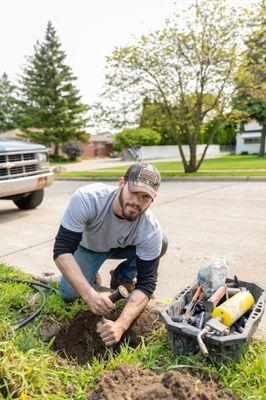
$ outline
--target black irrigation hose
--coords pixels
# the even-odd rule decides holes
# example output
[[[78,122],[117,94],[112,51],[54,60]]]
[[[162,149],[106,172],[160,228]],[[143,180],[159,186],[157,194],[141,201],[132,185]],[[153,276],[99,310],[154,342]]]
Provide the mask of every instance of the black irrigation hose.
[[[1,282],[13,282],[26,283],[33,287],[40,294],[42,298],[42,300],[41,304],[35,312],[27,318],[17,323],[12,329],[15,331],[25,326],[39,315],[41,311],[44,307],[46,302],[46,297],[44,292],[40,287],[48,289],[58,294],[58,290],[45,284],[34,281],[31,281],[13,278],[3,278],[5,279],[0,279]]]
[[[23,320],[22,320],[12,327],[13,331],[15,331],[25,326],[39,315],[41,311],[44,307],[46,302],[46,297],[42,289],[41,289],[34,285],[30,285],[35,289],[36,289],[41,296],[42,297],[42,301],[40,306],[36,309],[36,311],[27,318]]]
[[[26,283],[30,285],[33,285],[42,287],[50,290],[56,293],[56,295],[59,291],[56,289],[48,285],[35,281],[26,280],[14,278],[3,278],[5,279],[0,279],[0,281],[5,282],[13,282]]]

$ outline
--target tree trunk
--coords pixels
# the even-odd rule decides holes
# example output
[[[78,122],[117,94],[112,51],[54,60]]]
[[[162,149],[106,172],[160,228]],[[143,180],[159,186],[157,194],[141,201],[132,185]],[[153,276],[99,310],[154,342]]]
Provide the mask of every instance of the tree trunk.
[[[192,141],[189,146],[190,152],[190,158],[187,170],[185,170],[186,173],[190,173],[198,171],[197,170],[197,161],[196,152],[197,146],[196,142]]]
[[[205,147],[201,157],[197,165],[197,170],[199,169],[204,159],[206,154],[209,147],[209,146],[213,140],[217,132],[217,131],[221,125],[221,123],[217,123],[213,128],[213,130],[209,139]]]
[[[261,137],[261,141],[260,146],[259,156],[263,157],[265,154],[266,137],[266,125],[263,125]]]
[[[58,157],[59,155],[59,145],[57,144],[55,144],[54,152],[54,156]]]
[[[178,144],[178,146],[181,157],[185,173],[186,172],[189,172],[187,171],[188,167],[189,167],[187,162],[185,156],[182,146],[181,142],[180,141],[176,144]]]
[[[207,151],[210,144],[210,142],[208,142],[205,147],[201,157],[197,165],[197,170],[199,169],[205,157]]]
[[[177,145],[178,146],[182,161],[184,167],[184,171],[187,172],[188,167],[188,163],[187,163],[185,155],[183,151],[182,144],[178,135],[176,132],[175,128],[172,124],[172,134],[176,141]]]

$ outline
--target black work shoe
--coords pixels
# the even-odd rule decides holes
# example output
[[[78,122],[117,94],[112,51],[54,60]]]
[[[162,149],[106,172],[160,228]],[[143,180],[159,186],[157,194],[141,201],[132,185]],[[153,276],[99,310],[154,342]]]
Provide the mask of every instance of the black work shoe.
[[[112,269],[110,272],[111,277],[110,284],[110,288],[114,290],[117,289],[120,284],[120,282],[116,279],[114,275],[114,271]]]
[[[102,279],[99,273],[97,272],[94,279],[94,284],[95,284],[99,286],[101,286],[102,282]]]
[[[128,291],[130,294],[135,288],[135,284],[136,286],[137,279],[135,278],[130,282],[121,282],[115,277],[114,272],[112,269],[110,272],[111,277],[110,284],[110,288],[114,290],[118,288],[119,285],[123,285]]]

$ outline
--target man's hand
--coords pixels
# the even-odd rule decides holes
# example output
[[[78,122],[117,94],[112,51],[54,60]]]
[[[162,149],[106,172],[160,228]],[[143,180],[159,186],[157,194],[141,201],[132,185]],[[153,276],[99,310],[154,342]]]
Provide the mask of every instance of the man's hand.
[[[102,339],[106,346],[112,346],[120,341],[123,334],[129,327],[136,317],[140,314],[147,304],[149,299],[144,293],[138,290],[134,290],[131,295],[120,316],[115,322],[104,318],[97,325],[97,331]]]
[[[109,312],[115,307],[113,303],[109,298],[110,293],[101,293],[94,291],[94,292],[86,301],[91,307],[91,309],[94,314],[103,316],[107,314]]]
[[[108,320],[104,318],[104,319],[97,324],[97,332],[99,333],[102,340],[105,344],[107,346],[112,346],[119,342],[125,330],[122,326],[118,321],[114,321]]]

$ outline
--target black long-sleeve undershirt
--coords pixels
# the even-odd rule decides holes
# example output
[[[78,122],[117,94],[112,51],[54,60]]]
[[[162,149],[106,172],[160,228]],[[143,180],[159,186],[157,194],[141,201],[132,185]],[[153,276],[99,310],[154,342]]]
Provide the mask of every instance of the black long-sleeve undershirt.
[[[82,238],[82,233],[72,231],[65,228],[61,225],[60,226],[60,227],[56,237],[55,240],[53,255],[54,261],[59,256],[63,254],[69,253],[74,254],[77,249]]]
[[[155,259],[146,261],[141,259],[137,257],[137,281],[135,289],[137,289],[141,291],[147,295],[149,299],[153,293],[156,287],[157,280],[158,274],[158,269],[160,257],[158,257]]]

